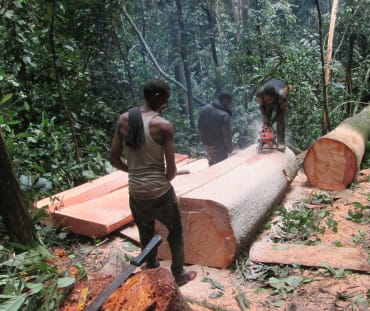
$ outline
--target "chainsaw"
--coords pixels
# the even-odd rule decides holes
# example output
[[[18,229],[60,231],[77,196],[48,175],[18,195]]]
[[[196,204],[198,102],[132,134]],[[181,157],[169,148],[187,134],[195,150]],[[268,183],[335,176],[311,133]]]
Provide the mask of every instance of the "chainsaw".
[[[262,152],[264,148],[265,149],[269,150],[272,149],[278,149],[277,138],[275,133],[272,127],[266,126],[265,125],[259,133],[258,143],[257,148],[258,152]]]

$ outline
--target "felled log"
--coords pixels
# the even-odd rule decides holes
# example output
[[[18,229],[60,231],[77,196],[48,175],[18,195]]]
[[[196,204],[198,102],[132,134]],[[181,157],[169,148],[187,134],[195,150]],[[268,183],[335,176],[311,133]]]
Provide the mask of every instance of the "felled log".
[[[254,145],[225,160],[197,173],[176,177],[173,184],[179,199],[182,218],[185,247],[185,262],[189,264],[199,264],[223,268],[229,266],[241,248],[249,243],[269,212],[283,197],[289,185],[289,181],[293,179],[297,170],[294,153],[288,149],[284,152],[274,151],[258,154]],[[171,256],[167,241],[164,241],[159,248],[159,256],[164,259],[170,259]],[[167,237],[167,230],[158,222],[157,231],[163,237]]]
[[[191,309],[185,301],[178,288],[171,273],[167,269],[161,268],[144,270],[135,274],[130,278],[117,290],[108,298],[102,307],[102,311],[135,311],[139,310],[162,311],[190,311]]]
[[[307,151],[304,161],[304,169],[310,184],[321,189],[332,190],[343,190],[350,184],[355,177],[357,171],[360,166],[365,150],[366,143],[370,134],[370,107],[367,107],[358,114],[346,119],[335,129],[315,142]]]

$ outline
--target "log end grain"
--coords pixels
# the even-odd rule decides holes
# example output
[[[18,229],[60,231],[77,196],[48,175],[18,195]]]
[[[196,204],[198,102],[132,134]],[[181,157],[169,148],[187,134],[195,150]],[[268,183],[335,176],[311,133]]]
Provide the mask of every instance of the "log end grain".
[[[223,268],[228,267],[232,262],[237,252],[238,245],[235,239],[233,230],[231,226],[229,216],[224,206],[210,200],[185,199],[181,197],[180,201],[184,242],[185,262],[188,264],[200,264],[214,267]],[[164,238],[164,242],[160,245],[158,254],[161,259],[171,259],[171,254],[167,240],[168,232],[164,225],[158,222],[156,225],[156,232],[160,234]]]
[[[357,160],[354,151],[343,142],[333,139],[324,137],[315,142],[306,153],[304,164],[304,170],[311,185],[312,185],[321,189],[330,190],[336,190],[336,191],[345,189],[353,180],[356,174],[358,166]]]

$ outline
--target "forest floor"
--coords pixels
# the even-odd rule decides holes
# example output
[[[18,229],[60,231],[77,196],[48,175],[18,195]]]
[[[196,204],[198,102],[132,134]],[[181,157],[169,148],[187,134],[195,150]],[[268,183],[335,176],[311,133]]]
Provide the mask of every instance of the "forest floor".
[[[235,298],[241,291],[245,293],[245,301],[249,305],[247,310],[368,310],[370,298],[370,274],[329,267],[305,267],[297,265],[280,265],[252,263],[248,258],[247,253],[242,253],[236,260],[234,266],[228,269],[219,269],[196,265],[187,266],[186,269],[197,271],[197,278],[179,289],[185,297],[197,300],[200,303],[191,303],[192,310],[220,310],[216,306],[229,310],[243,310]],[[282,202],[256,237],[256,241],[263,241],[312,245],[327,245],[339,247],[353,247],[359,249],[370,257],[370,170],[363,171],[357,183],[347,190],[340,193],[319,190],[308,186],[306,177],[301,169]],[[87,271],[88,279],[77,284],[61,310],[66,311],[77,310],[77,303],[80,298],[82,288],[89,288],[86,304],[114,278],[108,274],[116,274],[122,269],[124,261],[139,253],[138,247],[116,234],[94,246],[78,242],[72,245],[73,252]],[[205,307],[204,301],[214,305],[214,309]],[[169,268],[170,262],[162,261],[161,266]]]

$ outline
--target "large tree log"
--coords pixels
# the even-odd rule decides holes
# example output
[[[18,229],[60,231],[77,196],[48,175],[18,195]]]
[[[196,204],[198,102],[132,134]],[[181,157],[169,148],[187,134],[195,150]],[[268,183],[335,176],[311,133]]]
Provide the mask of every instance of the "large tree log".
[[[287,190],[289,183],[287,179],[292,180],[296,173],[296,163],[294,153],[288,149],[284,153],[276,151],[260,154],[256,154],[256,146],[252,146],[221,162],[205,170],[186,176],[178,176],[173,182],[174,187],[180,199],[185,247],[185,262],[191,264],[200,264],[222,268],[229,266],[242,247],[246,246],[252,239],[255,233],[260,227],[269,211],[279,202]],[[159,256],[167,260],[171,257],[167,242],[165,240],[159,248]],[[167,236],[166,228],[158,223],[157,230],[163,237]]]
[[[133,311],[140,310],[163,311],[190,311],[191,309],[182,296],[171,274],[167,269],[160,268],[141,271],[130,278],[116,291],[110,296],[102,307],[102,311]]]
[[[367,107],[360,113],[350,118],[345,119],[337,128],[321,138],[312,145],[307,151],[304,162],[304,169],[310,183],[316,187],[328,190],[343,190],[352,182],[361,163],[362,158],[364,154],[366,143],[370,134],[370,107]]]

